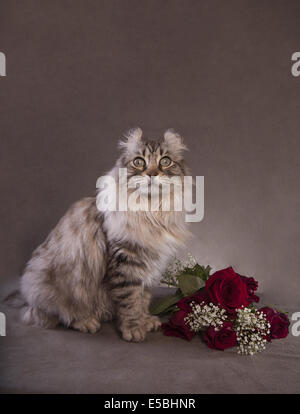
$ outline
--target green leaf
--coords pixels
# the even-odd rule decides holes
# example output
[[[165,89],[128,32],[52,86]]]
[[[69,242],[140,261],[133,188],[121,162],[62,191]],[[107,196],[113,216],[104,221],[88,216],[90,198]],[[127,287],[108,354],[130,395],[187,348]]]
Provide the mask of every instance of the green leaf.
[[[196,276],[200,278],[205,282],[207,281],[210,275],[211,266],[207,266],[205,267],[198,264],[197,264],[192,268],[185,268],[182,273],[183,274],[187,274]]]
[[[210,276],[210,272],[212,268],[208,265],[207,265],[204,270],[204,271],[206,275],[206,280],[208,280]]]
[[[164,314],[171,314],[177,312],[179,310],[180,310],[177,306],[177,304],[176,304],[174,305],[173,305],[166,309],[163,313]]]
[[[183,273],[179,276],[178,277],[179,287],[181,291],[184,296],[188,296],[194,293],[200,289],[205,285],[205,282],[197,275]]]
[[[170,312],[176,303],[182,298],[182,294],[178,290],[174,295],[168,296],[155,303],[154,303],[150,306],[150,310],[151,314],[156,315],[157,315]]]
[[[205,266],[201,266],[197,263],[194,267],[186,267],[181,273],[181,275],[191,275],[196,276],[203,280],[203,282],[206,282],[209,277],[210,271],[211,271],[211,267],[209,266],[203,267]],[[177,277],[178,278],[180,275],[177,276]]]
[[[288,315],[289,312],[284,311],[277,308],[275,308],[276,311],[280,313],[282,313]]]

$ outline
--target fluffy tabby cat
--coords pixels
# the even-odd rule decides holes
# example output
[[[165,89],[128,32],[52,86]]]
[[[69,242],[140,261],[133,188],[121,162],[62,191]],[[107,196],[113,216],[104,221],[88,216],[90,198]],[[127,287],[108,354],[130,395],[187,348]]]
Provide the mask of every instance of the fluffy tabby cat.
[[[183,212],[165,211],[150,212],[140,211],[136,212],[130,211],[100,212],[96,205],[96,196],[80,200],[72,205],[46,239],[34,252],[26,267],[22,277],[20,290],[23,301],[22,318],[27,323],[45,327],[53,327],[60,323],[83,332],[96,333],[100,328],[101,321],[116,319],[123,339],[130,341],[142,341],[148,331],[159,329],[160,324],[159,319],[149,314],[150,288],[153,283],[158,281],[170,258],[188,234],[185,224]],[[164,138],[157,142],[142,140],[142,130],[138,128],[130,131],[121,143],[122,153],[115,166],[108,174],[118,178],[118,168],[127,168],[129,178],[133,176],[186,176],[186,168],[183,158],[183,152],[186,148],[179,135],[170,130],[166,131]]]

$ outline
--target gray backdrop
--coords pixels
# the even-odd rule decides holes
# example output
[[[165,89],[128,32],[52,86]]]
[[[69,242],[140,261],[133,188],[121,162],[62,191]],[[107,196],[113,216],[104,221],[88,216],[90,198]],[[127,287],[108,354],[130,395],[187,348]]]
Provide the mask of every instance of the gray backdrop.
[[[123,131],[138,124],[149,137],[158,137],[167,127],[174,127],[181,132],[191,150],[187,157],[194,175],[205,175],[205,219],[193,225],[194,240],[189,247],[201,263],[210,264],[215,268],[231,265],[241,273],[255,276],[260,282],[261,290],[280,304],[299,303],[299,234],[300,78],[291,76],[291,54],[300,50],[300,1],[132,0],[59,0],[45,2],[30,0],[23,2],[1,0],[0,9],[0,50],[7,56],[7,77],[0,79],[1,170],[0,174],[1,216],[0,251],[1,277],[9,277],[20,273],[31,252],[44,238],[73,201],[94,192],[96,179],[112,166],[117,156],[116,143]]]

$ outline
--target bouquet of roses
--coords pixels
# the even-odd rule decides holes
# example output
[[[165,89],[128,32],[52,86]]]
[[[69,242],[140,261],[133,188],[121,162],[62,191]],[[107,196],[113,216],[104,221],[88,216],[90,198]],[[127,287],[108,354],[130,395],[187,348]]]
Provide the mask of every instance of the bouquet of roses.
[[[279,339],[287,336],[290,322],[285,313],[269,307],[256,308],[253,304],[259,302],[259,298],[255,293],[258,287],[258,282],[252,277],[243,276],[235,272],[232,267],[220,270],[210,276],[210,266],[205,267],[201,266],[190,256],[189,262],[184,264],[176,260],[173,266],[164,276],[162,282],[178,288],[176,293],[163,299],[152,307],[151,311],[154,315],[172,313],[168,322],[162,324],[162,329],[167,336],[176,336],[190,341],[197,333],[201,334],[203,339],[210,348],[221,350],[232,347],[237,346],[240,354],[252,355],[265,349],[265,345],[273,339]]]

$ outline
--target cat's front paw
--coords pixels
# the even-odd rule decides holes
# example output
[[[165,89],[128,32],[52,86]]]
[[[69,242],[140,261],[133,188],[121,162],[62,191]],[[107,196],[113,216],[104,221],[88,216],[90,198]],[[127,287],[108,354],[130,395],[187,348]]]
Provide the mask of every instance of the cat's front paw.
[[[88,319],[76,320],[74,321],[71,326],[73,329],[78,330],[85,333],[95,333],[100,330],[101,325],[99,321],[95,318],[92,317]]]
[[[147,315],[144,320],[144,325],[146,332],[155,331],[156,331],[160,328],[161,324],[161,322],[159,318],[155,316],[149,315]]]
[[[122,338],[127,341],[132,342],[141,342],[145,339],[146,335],[146,331],[144,328],[140,327],[135,327],[131,328],[125,328],[121,329]]]

